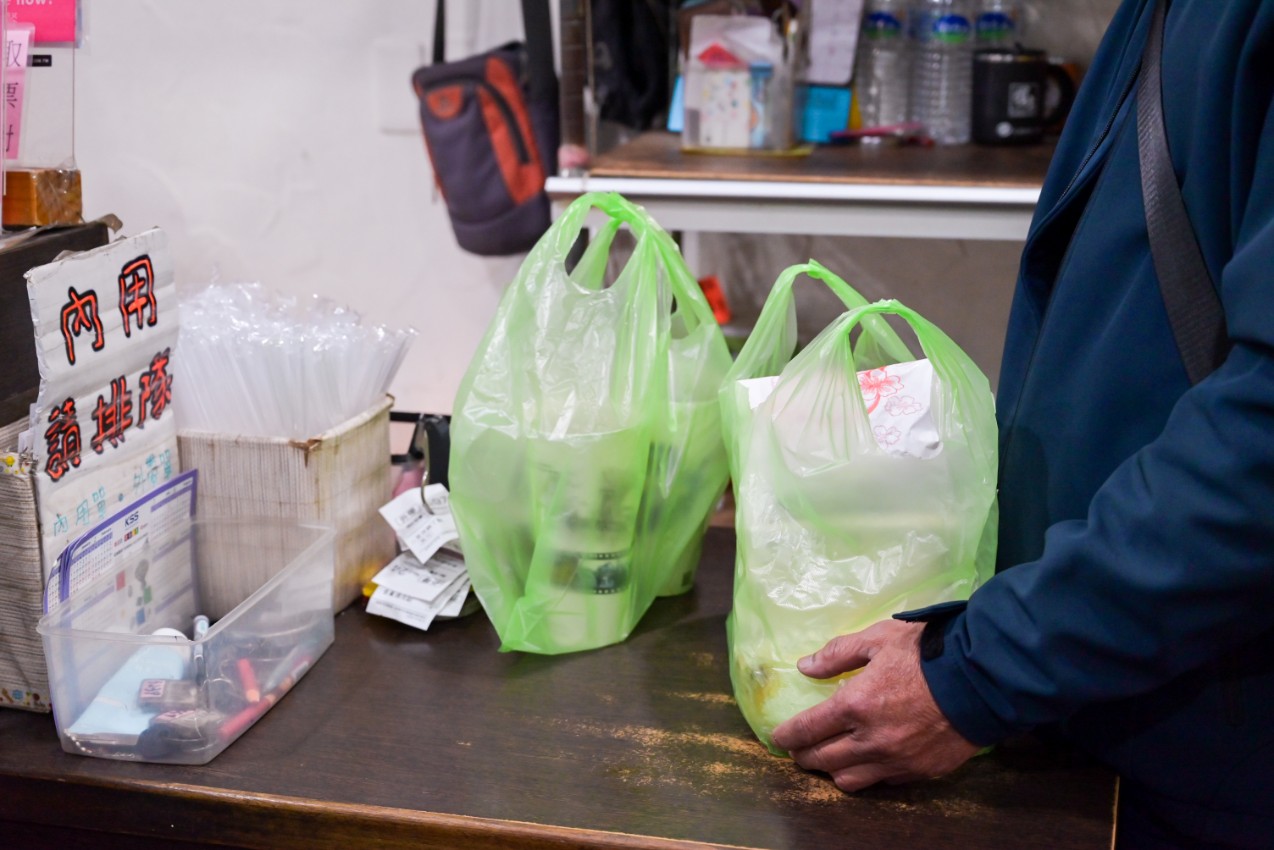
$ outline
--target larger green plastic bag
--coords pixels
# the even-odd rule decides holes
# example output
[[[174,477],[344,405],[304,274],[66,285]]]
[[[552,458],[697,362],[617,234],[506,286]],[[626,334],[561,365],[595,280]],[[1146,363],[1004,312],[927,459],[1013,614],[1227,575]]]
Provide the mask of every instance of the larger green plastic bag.
[[[691,588],[707,521],[725,486],[727,471],[717,394],[731,361],[724,337],[703,294],[670,237],[643,210],[615,194],[594,193],[574,201],[530,253],[504,297],[460,387],[451,422],[450,498],[473,587],[501,637],[501,649],[553,654],[594,648],[624,640],[655,598]],[[601,285],[612,240],[621,224],[631,229],[636,243],[629,261],[609,288]],[[593,207],[611,217],[569,275],[564,261]]]
[[[997,437],[992,397],[986,378],[961,349],[934,325],[894,300],[871,304],[817,263],[789,268],[778,280],[753,333],[721,390],[735,489],[738,544],[733,608],[727,623],[735,698],[756,735],[775,753],[771,733],[779,723],[831,696],[843,680],[809,680],[796,669],[796,662],[838,635],[860,630],[899,611],[965,597],[993,571]],[[850,308],[784,367],[796,341],[790,286],[801,271],[825,281]],[[904,386],[901,375],[931,380],[926,400],[900,394],[890,400],[899,416],[921,410],[928,442],[903,450],[886,449],[898,435],[869,419],[867,395],[875,406],[891,389]],[[912,327],[928,362],[917,362],[883,317],[892,313]],[[852,345],[850,332],[863,329]]]

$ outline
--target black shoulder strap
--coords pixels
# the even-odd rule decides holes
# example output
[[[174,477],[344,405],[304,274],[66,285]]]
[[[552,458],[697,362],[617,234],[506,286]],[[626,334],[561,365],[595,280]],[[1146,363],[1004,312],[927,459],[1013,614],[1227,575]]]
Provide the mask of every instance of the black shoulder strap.
[[[557,104],[558,92],[557,79],[554,65],[552,27],[549,0],[522,0],[521,5],[525,32],[528,72],[528,93],[532,101]]]
[[[445,60],[445,12],[446,0],[436,0],[436,10],[433,37],[433,52],[432,61],[434,65],[441,65]]]
[[[1196,384],[1217,368],[1225,358],[1229,345],[1222,305],[1190,223],[1170,157],[1163,114],[1161,73],[1163,32],[1167,0],[1152,0],[1155,4],[1152,23],[1143,57],[1137,96],[1137,124],[1142,190],[1153,263],[1173,332],[1191,383]]]
[[[521,7],[524,25],[527,56],[529,94],[533,100],[556,103],[558,94],[556,73],[554,66],[552,29],[549,0],[521,0]],[[433,36],[432,64],[439,65],[445,62],[446,0],[437,0]]]

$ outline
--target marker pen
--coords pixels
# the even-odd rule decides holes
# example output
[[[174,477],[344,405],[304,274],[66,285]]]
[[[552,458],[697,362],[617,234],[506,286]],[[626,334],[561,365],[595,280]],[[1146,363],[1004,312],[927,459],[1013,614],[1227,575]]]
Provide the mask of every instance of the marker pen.
[[[263,689],[265,693],[275,693],[279,696],[295,684],[313,662],[308,647],[298,646],[288,656],[278,663],[270,676],[267,680]]]
[[[276,701],[276,697],[271,693],[265,699],[261,699],[251,704],[223,723],[218,731],[218,735],[224,743],[234,739],[265,713]]]
[[[257,699],[223,723],[219,730],[219,736],[224,743],[234,739],[258,719],[284,695],[306,671],[312,663],[312,657],[306,652],[304,647],[299,647],[288,656],[289,661],[296,655],[296,660],[291,663],[281,663],[271,678],[271,685],[262,697],[259,693]],[[248,660],[240,659],[241,664]]]
[[[196,685],[202,687],[206,679],[206,664],[203,641],[209,627],[209,618],[204,615],[196,615],[193,624],[193,674]]]
[[[237,660],[237,667],[244,696],[251,703],[258,703],[261,699],[261,690],[256,675],[249,658],[243,657]]]

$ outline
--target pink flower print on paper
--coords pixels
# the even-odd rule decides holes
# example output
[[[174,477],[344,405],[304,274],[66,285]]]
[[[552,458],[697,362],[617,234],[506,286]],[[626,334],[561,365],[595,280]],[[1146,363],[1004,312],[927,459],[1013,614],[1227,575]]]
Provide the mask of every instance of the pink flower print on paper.
[[[884,446],[892,446],[897,444],[900,440],[902,435],[900,430],[894,426],[879,425],[874,427],[873,432],[879,445]]]
[[[916,414],[922,409],[922,405],[913,396],[895,396],[890,398],[886,401],[884,411],[891,416],[906,416]]]
[[[883,397],[895,395],[902,387],[902,382],[900,378],[889,374],[886,368],[877,368],[858,373],[858,379],[868,413],[874,412]]]

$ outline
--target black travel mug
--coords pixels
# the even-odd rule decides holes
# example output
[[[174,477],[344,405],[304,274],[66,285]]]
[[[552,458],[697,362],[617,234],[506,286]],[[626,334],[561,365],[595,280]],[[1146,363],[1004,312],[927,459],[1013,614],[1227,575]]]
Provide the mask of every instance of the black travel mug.
[[[1044,51],[1019,48],[983,48],[974,53],[972,138],[976,143],[991,145],[1031,144],[1041,141],[1046,127],[1055,124],[1069,109],[1074,98],[1075,86],[1073,78],[1059,66],[1050,63]],[[1046,90],[1051,81],[1060,93],[1057,105],[1046,112]]]

